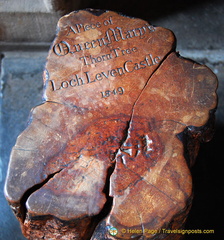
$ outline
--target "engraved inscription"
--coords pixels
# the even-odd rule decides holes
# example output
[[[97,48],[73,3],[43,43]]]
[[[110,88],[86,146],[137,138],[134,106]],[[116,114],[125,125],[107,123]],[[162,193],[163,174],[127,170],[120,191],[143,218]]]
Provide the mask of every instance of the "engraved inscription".
[[[55,45],[54,44],[53,50],[56,55],[61,56],[67,55],[70,51],[70,47],[68,43],[65,41],[61,41],[61,42]]]
[[[131,143],[127,143],[127,144],[122,146],[121,151],[122,152],[125,154],[129,155],[131,157],[136,157],[142,152],[144,152],[147,156],[151,155],[149,154],[154,151],[153,146],[153,140],[146,134],[147,135],[140,136],[135,143],[136,144]]]
[[[100,28],[101,26],[101,22],[97,22],[96,24],[92,23],[94,24],[75,24],[75,26],[74,27],[70,26],[68,32],[66,36],[68,36],[72,33],[77,34],[77,33],[81,33],[83,30],[83,32],[93,29]]]
[[[84,65],[88,65],[95,64],[115,58],[129,54],[131,54],[137,52],[137,48],[136,47],[125,49],[123,49],[123,50],[118,47],[113,49],[112,50],[111,48],[110,53],[101,55],[96,57],[93,57],[92,55],[80,57],[79,59],[83,61]]]
[[[151,33],[150,32],[154,31],[152,27],[150,25],[146,24],[143,26],[138,28],[132,29],[125,31],[120,27],[110,28],[106,31],[104,37],[100,38],[99,38],[85,42],[81,42],[76,44],[70,44],[64,40],[54,45],[53,49],[56,55],[60,56],[64,56],[65,55],[58,54],[57,47],[62,45],[66,45],[67,50],[65,56],[69,53],[74,54],[78,52],[96,48],[106,46],[110,46],[114,42],[118,42],[127,40],[138,37],[141,39],[144,38],[144,37],[147,32]]]
[[[93,75],[88,71],[85,72],[80,75],[76,74],[73,78],[66,81],[62,81],[59,86],[54,80],[47,80],[46,83],[50,85],[53,91],[61,90],[62,89],[66,89],[70,87],[76,87],[108,79],[119,77],[125,74],[130,74],[135,71],[138,71],[147,67],[150,67],[159,64],[161,59],[160,56],[153,57],[152,54],[147,54],[142,61],[138,62],[134,62],[131,60],[125,61],[121,67],[119,67],[105,71],[100,72],[94,75]]]
[[[75,34],[83,32],[94,29],[100,28],[102,25],[102,23],[100,22],[96,22],[98,23],[93,24],[95,23],[89,24],[75,24],[75,26],[74,27],[70,26],[68,31],[67,35],[68,37],[71,33]],[[113,24],[112,18],[110,15],[109,19],[104,20],[103,25],[107,26]]]
[[[135,53],[139,53],[139,47],[135,41],[136,46],[132,46],[132,42],[138,38],[139,40],[143,39],[151,33],[155,31],[155,28],[147,23],[143,23],[131,28],[129,25],[116,26],[116,20],[111,16],[106,19],[88,23],[77,23],[66,26],[63,30],[64,35],[52,46],[53,53],[60,57],[73,55],[75,57],[71,60],[79,59],[80,68],[81,72],[77,71],[72,73],[68,78],[61,81],[58,79],[48,79],[46,82],[46,86],[55,91],[80,87],[90,83],[96,83],[100,81],[107,80],[119,79],[121,76],[135,72],[160,63],[161,57],[159,56],[154,56],[150,53],[146,54],[138,63],[127,56],[139,56]],[[113,95],[123,95],[124,91],[124,87],[119,87],[116,89],[112,89],[99,92],[103,99]],[[124,61],[119,61],[120,65],[111,67],[107,62],[111,62],[115,59],[124,57]],[[108,67],[98,72],[93,72],[93,68],[103,64],[103,67]],[[128,42],[123,44],[124,41]]]
[[[117,89],[113,89],[111,92],[111,90],[107,90],[103,92],[101,92],[102,98],[106,98],[112,95],[123,95],[124,91],[124,88],[122,87],[118,87]]]

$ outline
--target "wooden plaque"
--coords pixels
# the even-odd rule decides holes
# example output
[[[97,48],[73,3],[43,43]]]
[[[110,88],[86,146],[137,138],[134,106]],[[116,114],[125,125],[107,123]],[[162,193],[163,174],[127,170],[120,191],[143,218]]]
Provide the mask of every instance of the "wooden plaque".
[[[155,27],[140,19],[127,17],[111,11],[83,10],[66,15],[59,20],[56,37],[50,49],[43,76],[44,82],[43,104],[34,108],[31,112],[28,126],[21,134],[12,150],[5,188],[5,196],[20,222],[23,233],[28,239],[75,239],[79,240],[132,239],[179,239],[183,236],[180,231],[183,227],[192,202],[192,181],[190,168],[196,158],[200,142],[210,140],[213,131],[214,113],[217,103],[216,96],[217,80],[214,74],[205,66],[183,58],[175,50],[175,37],[170,30],[159,27]]]

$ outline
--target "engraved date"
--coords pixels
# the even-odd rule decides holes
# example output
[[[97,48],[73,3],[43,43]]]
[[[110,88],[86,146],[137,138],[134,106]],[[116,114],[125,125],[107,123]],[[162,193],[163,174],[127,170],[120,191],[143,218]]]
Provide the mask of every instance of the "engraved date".
[[[125,88],[121,87],[116,88],[118,89],[108,90],[101,92],[102,98],[106,98],[112,95],[123,95],[124,93],[124,89]]]

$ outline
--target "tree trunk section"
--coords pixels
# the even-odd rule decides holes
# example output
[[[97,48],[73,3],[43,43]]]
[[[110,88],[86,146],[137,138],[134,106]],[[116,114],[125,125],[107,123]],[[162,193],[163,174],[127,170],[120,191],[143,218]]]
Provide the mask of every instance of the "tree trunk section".
[[[110,11],[92,10],[83,10],[66,15],[59,20],[56,37],[49,52],[44,73],[44,103],[32,110],[28,126],[21,134],[12,150],[5,188],[5,195],[16,216],[20,222],[23,233],[28,239],[75,239],[79,240],[130,239],[169,239],[176,240],[182,238],[181,230],[184,226],[192,201],[192,180],[190,170],[198,153],[200,142],[207,141],[212,137],[214,120],[214,114],[217,102],[216,97],[217,80],[214,74],[205,66],[181,57],[175,51],[175,37],[170,30],[153,26],[143,20],[126,17]]]

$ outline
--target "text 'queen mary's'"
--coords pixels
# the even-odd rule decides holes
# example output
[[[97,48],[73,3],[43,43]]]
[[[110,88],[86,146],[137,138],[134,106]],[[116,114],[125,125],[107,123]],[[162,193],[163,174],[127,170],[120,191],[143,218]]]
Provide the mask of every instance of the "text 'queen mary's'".
[[[110,46],[111,43],[116,42],[122,41],[133,38],[138,37],[142,39],[147,32],[151,32],[155,31],[154,27],[150,25],[146,24],[143,26],[138,28],[132,29],[125,31],[120,27],[113,28],[109,28],[105,33],[105,37],[97,39],[87,42],[70,45],[66,40],[61,41],[61,42],[54,45],[53,48],[54,53],[59,56],[63,56],[68,54],[69,53],[74,54],[74,53],[99,47],[106,46]],[[67,39],[71,41],[71,38]]]

